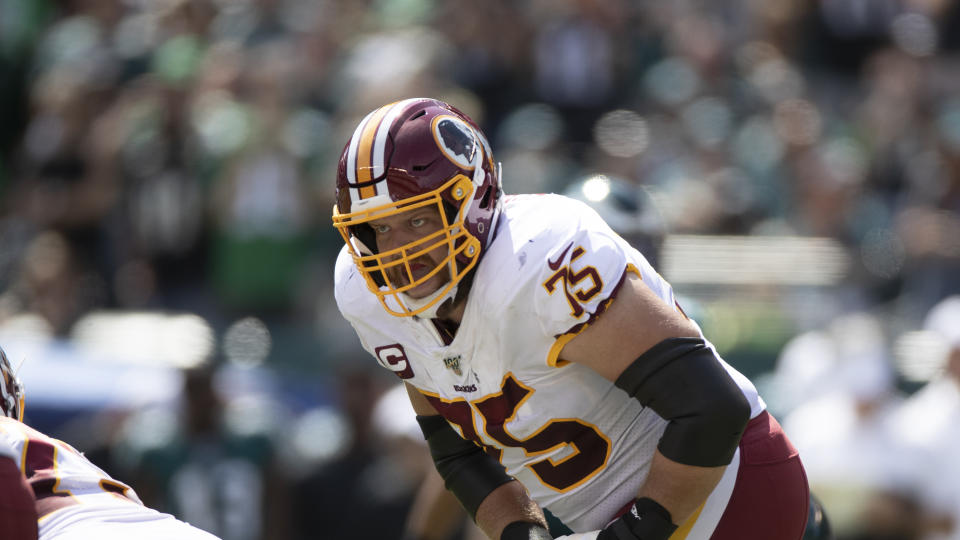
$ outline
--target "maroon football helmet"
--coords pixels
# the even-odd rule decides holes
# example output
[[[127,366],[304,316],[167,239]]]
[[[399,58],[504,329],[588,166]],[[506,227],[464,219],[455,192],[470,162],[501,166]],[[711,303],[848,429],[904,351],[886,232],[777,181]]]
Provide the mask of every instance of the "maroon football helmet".
[[[414,98],[389,104],[372,111],[360,122],[341,154],[337,179],[337,200],[332,223],[341,233],[358,268],[387,311],[396,316],[432,315],[438,306],[456,293],[457,285],[478,262],[492,239],[501,205],[501,190],[498,165],[494,160],[487,139],[471,119],[449,104],[434,99]],[[370,221],[432,206],[437,208],[444,224],[441,230],[386,252],[378,250]],[[425,276],[415,276],[410,261],[445,246],[447,257]],[[446,268],[450,277],[449,282],[425,298],[417,299],[402,294],[426,282]],[[391,280],[398,268],[405,278]]]
[[[22,421],[23,413],[24,393],[23,386],[19,379],[17,378],[5,352],[0,347],[0,379],[2,379],[0,386],[0,407],[4,416],[17,419]]]

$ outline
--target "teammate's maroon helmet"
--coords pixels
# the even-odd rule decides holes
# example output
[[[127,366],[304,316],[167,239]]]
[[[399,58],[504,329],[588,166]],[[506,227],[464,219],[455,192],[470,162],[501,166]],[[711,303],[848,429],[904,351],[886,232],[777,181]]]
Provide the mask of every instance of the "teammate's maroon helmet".
[[[492,239],[501,205],[501,190],[498,165],[493,158],[488,141],[476,124],[462,112],[448,104],[434,99],[416,98],[388,104],[371,112],[359,123],[341,155],[337,178],[337,201],[333,216],[333,224],[342,234],[356,265],[386,310],[396,316],[418,315],[435,308],[456,293],[457,285],[478,262]],[[432,206],[437,208],[444,222],[440,231],[384,253],[378,250],[369,221]],[[425,276],[415,277],[410,265],[411,261],[445,244],[449,256]],[[447,268],[451,279],[437,291],[422,300],[402,295],[427,281]],[[392,281],[387,270],[398,268],[407,279]]]
[[[17,419],[22,421],[24,404],[24,394],[23,385],[17,377],[5,352],[0,347],[0,379],[2,379],[0,386],[0,407],[4,416]]]

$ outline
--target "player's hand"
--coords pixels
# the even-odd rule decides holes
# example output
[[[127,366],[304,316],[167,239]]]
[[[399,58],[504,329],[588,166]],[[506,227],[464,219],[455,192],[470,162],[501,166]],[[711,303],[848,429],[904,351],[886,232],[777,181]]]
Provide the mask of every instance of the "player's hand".
[[[557,537],[553,540],[596,540],[598,535],[600,531],[591,531],[584,533],[577,533],[569,535],[565,535]]]
[[[623,514],[598,533],[595,540],[668,540],[677,527],[672,521],[670,513],[665,508],[655,501],[645,496],[635,500],[629,511]]]

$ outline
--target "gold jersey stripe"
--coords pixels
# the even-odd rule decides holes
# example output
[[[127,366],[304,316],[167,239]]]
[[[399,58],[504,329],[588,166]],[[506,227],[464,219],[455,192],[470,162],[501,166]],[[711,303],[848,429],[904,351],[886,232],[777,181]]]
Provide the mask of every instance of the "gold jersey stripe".
[[[586,325],[577,332],[575,333],[561,335],[554,343],[548,353],[546,361],[547,365],[551,367],[563,367],[571,362],[559,358],[560,353],[567,343],[577,336],[586,326]]]

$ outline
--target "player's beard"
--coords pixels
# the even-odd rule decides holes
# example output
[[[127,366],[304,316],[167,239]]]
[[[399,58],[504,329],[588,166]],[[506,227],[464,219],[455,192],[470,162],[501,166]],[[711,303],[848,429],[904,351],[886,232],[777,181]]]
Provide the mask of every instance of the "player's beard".
[[[449,267],[445,266],[424,282],[404,292],[408,296],[412,298],[423,298],[433,293],[449,281],[450,277]],[[427,253],[408,262],[415,281],[432,272],[438,266]],[[405,287],[410,283],[407,274],[405,265],[397,265],[387,269],[389,280],[397,288]]]

